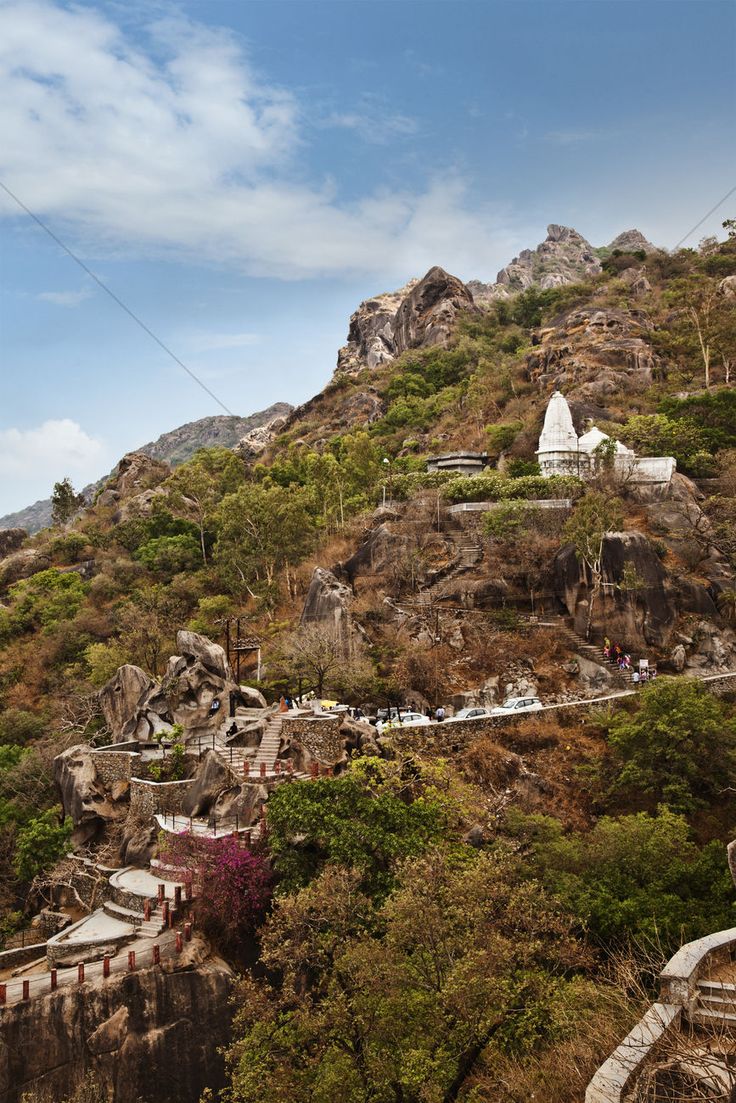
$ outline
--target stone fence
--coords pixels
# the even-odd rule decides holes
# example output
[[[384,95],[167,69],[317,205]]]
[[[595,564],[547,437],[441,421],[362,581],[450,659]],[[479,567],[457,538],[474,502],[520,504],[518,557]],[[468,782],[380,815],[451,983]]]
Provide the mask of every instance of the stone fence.
[[[47,942],[41,942],[0,951],[0,971],[13,967],[18,967],[45,956]]]
[[[463,502],[450,506],[447,511],[449,515],[454,515],[473,512],[488,512],[502,509],[510,504],[522,506],[534,509],[549,510],[571,510],[574,503],[572,498],[562,498],[558,499],[515,499],[496,501]]]
[[[130,808],[131,814],[142,817],[154,816],[157,812],[173,814],[180,814],[183,800],[192,784],[191,779],[158,783],[133,777],[130,783]]]

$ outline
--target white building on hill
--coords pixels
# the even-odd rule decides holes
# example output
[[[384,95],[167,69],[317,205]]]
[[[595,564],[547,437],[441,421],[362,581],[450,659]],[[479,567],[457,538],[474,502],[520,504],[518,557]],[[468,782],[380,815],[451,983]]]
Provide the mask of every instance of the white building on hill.
[[[547,477],[558,474],[577,475],[584,479],[592,477],[603,460],[603,450],[599,447],[611,439],[594,425],[579,438],[575,430],[567,401],[560,391],[555,391],[551,396],[546,412],[537,452],[541,474]],[[616,472],[630,484],[668,484],[677,467],[674,457],[640,457],[620,442],[616,440],[613,461]]]

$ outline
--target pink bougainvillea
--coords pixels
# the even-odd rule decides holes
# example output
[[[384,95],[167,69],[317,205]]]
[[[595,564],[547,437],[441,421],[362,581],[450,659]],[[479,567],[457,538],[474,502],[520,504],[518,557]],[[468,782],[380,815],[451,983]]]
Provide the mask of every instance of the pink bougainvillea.
[[[264,915],[271,897],[271,871],[263,855],[242,846],[237,836],[226,836],[219,838],[196,837],[186,833],[168,837],[161,849],[161,857],[166,863],[192,872],[195,885],[195,917],[204,930],[215,939],[232,945],[242,942],[258,926]]]

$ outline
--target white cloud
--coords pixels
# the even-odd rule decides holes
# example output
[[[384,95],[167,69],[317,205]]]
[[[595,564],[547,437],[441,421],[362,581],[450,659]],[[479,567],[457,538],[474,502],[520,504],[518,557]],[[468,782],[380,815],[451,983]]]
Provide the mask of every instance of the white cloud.
[[[49,489],[54,482],[68,475],[82,475],[86,480],[93,477],[91,471],[99,466],[104,458],[105,450],[103,443],[87,434],[76,421],[66,418],[47,420],[37,427],[26,429],[11,428],[0,430],[0,476],[32,481],[39,476],[47,476]]]
[[[132,38],[99,11],[84,6],[63,7],[48,0],[0,0],[0,176],[29,207],[72,235],[72,242],[95,252],[112,248],[235,266],[251,275],[300,278],[318,275],[379,274],[382,279],[413,274],[438,262],[464,276],[487,276],[525,243],[526,232],[509,233],[505,215],[488,204],[472,204],[462,179],[444,174],[429,180],[423,191],[381,191],[347,202],[331,182],[313,178],[306,146],[308,106],[258,76],[235,35],[180,18],[154,21]],[[371,127],[380,132],[381,103],[371,102],[334,120],[334,126],[366,127],[366,108]],[[384,126],[408,137],[414,121],[385,111]],[[18,211],[7,197],[1,197],[0,215],[17,216]]]
[[[91,289],[87,288],[83,288],[77,291],[48,291],[39,293],[37,297],[40,300],[49,302],[63,307],[72,308],[76,307],[91,297],[93,293]]]

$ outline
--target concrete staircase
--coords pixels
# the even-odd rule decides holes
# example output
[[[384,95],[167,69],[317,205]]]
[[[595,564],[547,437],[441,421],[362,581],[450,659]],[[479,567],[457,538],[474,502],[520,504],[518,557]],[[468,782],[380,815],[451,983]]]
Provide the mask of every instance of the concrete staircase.
[[[732,983],[706,979],[697,982],[698,992],[698,999],[695,1008],[689,1012],[688,1017],[692,1023],[703,1026],[714,1026],[728,1024],[731,1029],[736,1022],[736,984]]]
[[[111,917],[134,926],[138,937],[155,937],[165,929],[161,909],[152,903],[150,920],[145,919],[143,911],[129,908],[111,901],[105,901],[102,907],[104,912]]]
[[[420,587],[419,594],[426,593],[439,583],[445,583],[477,566],[483,558],[484,552],[482,543],[476,538],[465,536],[458,547],[456,556],[450,563],[434,572],[430,573],[428,581],[424,586]]]
[[[280,749],[283,718],[283,713],[273,713],[267,719],[264,734],[255,756],[254,767],[257,773],[260,769],[261,763],[265,764],[267,773],[273,772],[275,763]]]

